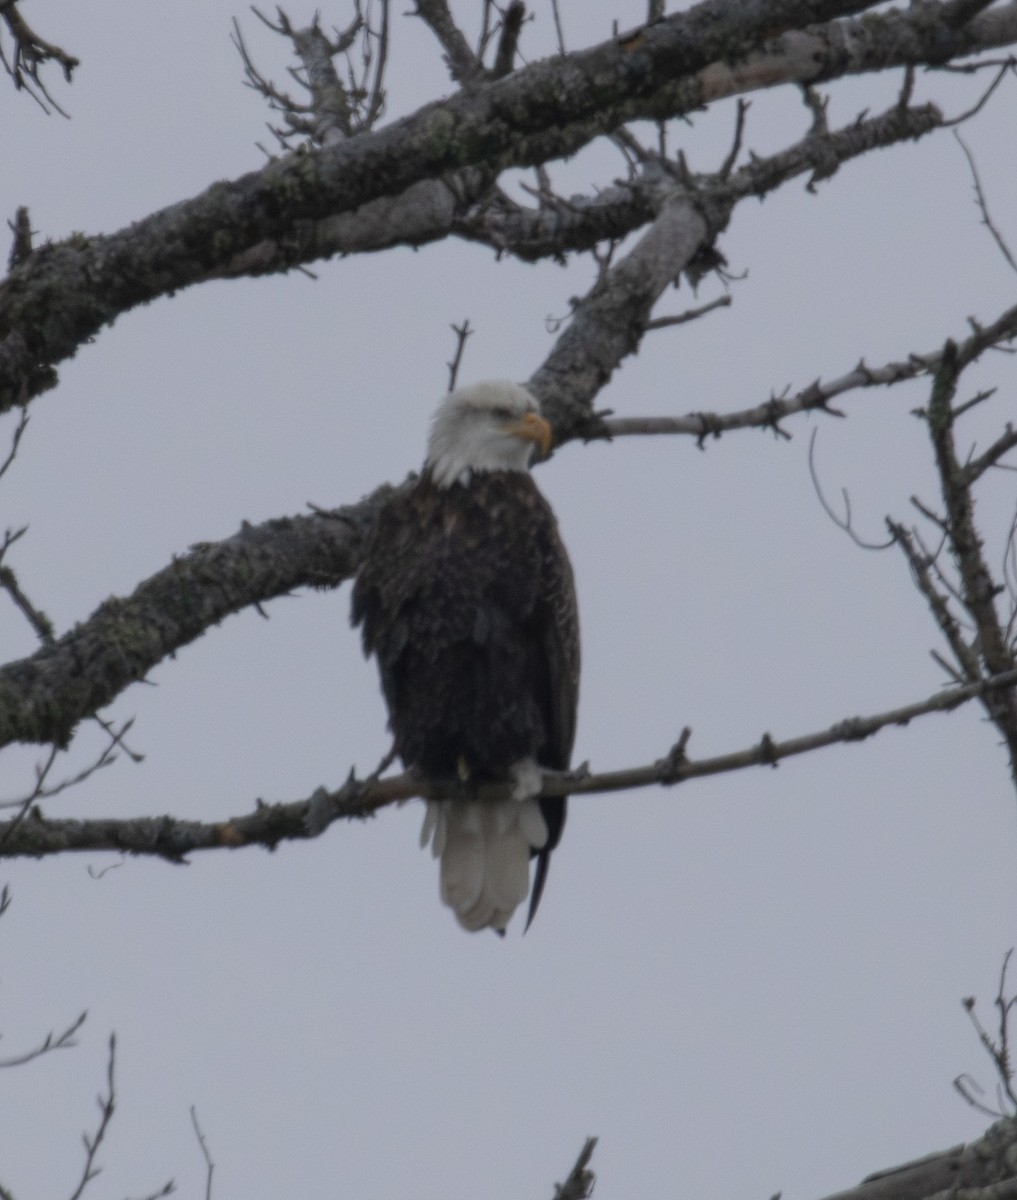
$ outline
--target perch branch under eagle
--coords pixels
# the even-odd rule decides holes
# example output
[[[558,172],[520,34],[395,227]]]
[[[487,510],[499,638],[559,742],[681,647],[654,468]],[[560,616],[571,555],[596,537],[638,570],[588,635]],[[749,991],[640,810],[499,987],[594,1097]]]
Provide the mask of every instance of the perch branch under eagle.
[[[447,394],[434,415],[423,474],[410,490],[397,494],[381,510],[353,591],[352,620],[362,626],[364,653],[376,655],[396,749],[405,766],[428,778],[452,780],[449,798],[428,802],[422,837],[440,860],[441,896],[465,929],[504,928],[530,890],[529,859],[537,858],[527,928],[539,905],[551,853],[561,836],[566,810],[565,798],[539,796],[539,768],[568,769],[574,739],[579,679],[579,627],[573,573],[551,509],[527,469],[534,450],[549,451],[553,432],[529,392],[512,382],[492,380]],[[471,783],[513,779],[515,798],[493,804],[471,799]]]

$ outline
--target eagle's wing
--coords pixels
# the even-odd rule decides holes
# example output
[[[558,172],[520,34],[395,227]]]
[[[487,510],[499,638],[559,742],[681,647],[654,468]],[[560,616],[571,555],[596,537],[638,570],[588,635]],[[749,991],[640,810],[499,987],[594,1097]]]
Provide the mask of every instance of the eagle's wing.
[[[548,721],[548,744],[541,765],[560,770],[569,768],[576,729],[580,667],[580,642],[578,609],[573,571],[552,511],[547,505],[546,533],[541,566],[540,623],[542,627],[542,647],[547,667],[545,707]],[[565,821],[567,805],[565,797],[541,797],[540,804],[548,829],[548,840],[536,854],[536,863],[526,928],[531,924],[538,908],[546,880],[551,851],[559,844]]]

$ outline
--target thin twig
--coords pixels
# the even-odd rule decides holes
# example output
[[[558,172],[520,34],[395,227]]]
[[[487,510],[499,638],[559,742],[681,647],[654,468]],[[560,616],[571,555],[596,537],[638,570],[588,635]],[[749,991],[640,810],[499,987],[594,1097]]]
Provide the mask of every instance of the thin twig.
[[[958,620],[950,608],[948,600],[938,591],[931,577],[934,558],[916,548],[917,535],[896,521],[888,520],[887,525],[897,544],[905,555],[916,583],[927,603],[940,630],[950,647],[966,680],[976,680],[979,674],[978,660],[965,639]]]
[[[1013,666],[1014,657],[996,607],[996,597],[1002,589],[989,569],[975,521],[971,482],[958,458],[955,441],[956,412],[953,405],[961,373],[980,351],[986,332],[977,327],[973,335],[963,344],[947,341],[933,379],[927,408],[923,413],[934,452],[951,555],[956,565],[963,604],[975,625],[974,650],[985,674],[996,674]],[[983,697],[984,708],[1007,744],[1012,778],[1017,782],[1017,698],[1002,691]]]
[[[739,97],[737,104],[735,132],[731,148],[718,172],[719,178],[728,179],[735,165],[742,146],[746,116],[752,102]]]
[[[144,755],[132,750],[124,740],[134,723],[134,717],[128,718],[118,730],[112,724],[96,714],[93,719],[107,734],[109,741],[91,764],[72,775],[51,786],[46,786],[46,781],[61,750],[55,746],[51,747],[45,762],[36,765],[36,781],[32,791],[28,795],[12,800],[0,800],[0,809],[17,808],[22,809],[21,820],[33,803],[54,797],[82,783],[96,772],[111,765],[117,760],[117,751],[123,751],[134,763],[139,764],[144,761]]]
[[[200,1126],[196,1111],[196,1106],[192,1105],[190,1109],[191,1120],[207,1169],[206,1177],[205,1200],[211,1200],[212,1194],[212,1183],[215,1166],[208,1149],[205,1135]]]
[[[0,466],[0,478],[4,475],[11,465],[17,453],[19,445],[29,422],[29,416],[27,406],[21,406],[19,419],[12,436],[10,449],[8,455]]]
[[[972,177],[977,204],[982,214],[982,224],[986,226],[1011,269],[1017,272],[1017,264],[1000,232],[989,214],[987,203],[973,154],[961,136],[958,130],[954,128],[953,133],[967,160]]]
[[[558,52],[559,56],[566,57],[566,53],[565,41],[559,9],[558,0],[551,0],[551,4],[556,36]]]
[[[979,456],[971,458],[965,465],[962,470],[963,477],[968,486],[974,483],[989,469],[1000,464],[999,460],[1007,453],[1017,445],[1017,431],[1008,423],[1003,433]]]
[[[730,295],[725,294],[704,305],[684,311],[684,313],[650,319],[644,326],[646,332],[683,325],[721,307],[727,307],[731,305],[732,299]]]
[[[42,1042],[31,1050],[9,1058],[0,1058],[0,1068],[8,1068],[21,1066],[51,1051],[72,1048],[78,1045],[75,1036],[84,1023],[87,1017],[86,1009],[64,1030],[60,1034],[55,1034],[51,1031],[46,1034]]]
[[[840,489],[845,512],[843,517],[837,514],[826,498],[819,480],[814,458],[815,446],[818,430],[814,428],[810,436],[808,456],[808,465],[813,488],[822,507],[832,522],[852,539],[860,548],[868,550],[882,550],[890,548],[896,540],[892,535],[887,541],[879,543],[870,542],[860,537],[853,528],[850,497],[846,488]]]
[[[456,336],[457,340],[453,359],[447,363],[449,370],[449,382],[448,391],[451,392],[455,389],[467,339],[474,331],[470,326],[468,317],[466,318],[460,327],[452,323],[451,328]]]
[[[974,105],[957,116],[943,122],[943,128],[956,127],[967,122],[979,113],[985,106],[1001,82],[1007,71],[1013,69],[1013,62],[1004,63],[992,82]]]
[[[972,1087],[982,1094],[983,1090],[968,1076],[960,1076],[953,1084],[971,1105],[997,1118],[1017,1114],[1017,1094],[1014,1089],[1014,1071],[1011,1056],[1009,1023],[1011,1014],[1017,1007],[1017,995],[1008,996],[1006,989],[1006,975],[1011,958],[1014,952],[1012,948],[1004,955],[996,997],[993,1001],[997,1011],[997,1033],[994,1039],[984,1028],[975,1013],[975,997],[966,997],[962,1003],[975,1029],[981,1044],[990,1057],[997,1074],[998,1085],[1001,1090],[999,1111],[993,1111],[973,1098],[968,1089]],[[1009,1106],[1009,1112],[1005,1111],[1007,1102]]]
[[[13,39],[15,51],[9,63],[0,44],[0,61],[13,80],[16,89],[24,89],[48,115],[47,103],[65,118],[69,116],[52,97],[40,77],[40,68],[48,61],[55,61],[62,67],[65,80],[70,84],[73,71],[79,64],[79,60],[58,46],[43,39],[24,20],[15,2],[5,4],[0,13],[0,17],[6,25]],[[40,94],[36,94],[33,84]]]
[[[82,1135],[86,1156],[82,1175],[77,1187],[68,1200],[79,1200],[88,1184],[100,1173],[101,1169],[95,1165],[96,1155],[108,1129],[115,1110],[115,1059],[116,1039],[115,1034],[111,1034],[109,1042],[109,1051],[107,1071],[107,1088],[105,1096],[101,1092],[96,1098],[101,1113],[95,1133],[90,1136],[87,1132]]]

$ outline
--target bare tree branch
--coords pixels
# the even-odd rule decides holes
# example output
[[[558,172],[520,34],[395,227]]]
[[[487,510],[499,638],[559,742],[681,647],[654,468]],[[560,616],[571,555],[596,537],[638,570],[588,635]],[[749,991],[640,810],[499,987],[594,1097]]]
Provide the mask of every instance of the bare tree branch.
[[[474,54],[465,36],[455,23],[445,0],[416,0],[415,14],[424,20],[441,44],[452,79],[460,84],[470,82],[482,72],[482,65]]]
[[[815,464],[815,447],[817,430],[813,429],[810,435],[808,461],[810,475],[815,493],[828,517],[839,529],[848,534],[859,548],[870,550],[881,550],[890,548],[897,538],[894,534],[885,542],[876,543],[863,539],[854,528],[852,519],[850,497],[846,488],[840,489],[844,511],[843,517],[836,512],[826,498],[820,482]]]
[[[115,1034],[111,1034],[109,1042],[109,1051],[107,1069],[107,1089],[105,1095],[99,1094],[96,1100],[100,1110],[99,1121],[94,1134],[90,1135],[86,1132],[82,1136],[85,1149],[85,1163],[80,1180],[69,1200],[79,1200],[89,1183],[100,1173],[101,1169],[95,1165],[95,1158],[108,1129],[115,1110],[115,1061],[116,1041]]]
[[[1001,459],[1012,449],[1017,445],[1017,431],[1008,423],[1004,431],[981,455],[966,462],[963,468],[963,474],[965,482],[969,486],[978,480],[980,476],[992,467],[1001,465]]]
[[[314,839],[337,820],[362,819],[391,804],[416,797],[434,800],[463,789],[455,780],[425,781],[408,772],[380,779],[359,780],[351,773],[345,784],[331,793],[320,787],[308,800],[269,805],[260,802],[252,812],[212,824],[166,817],[155,818],[62,820],[45,818],[36,808],[12,831],[9,822],[0,822],[0,858],[39,857],[62,853],[111,851],[156,857],[180,863],[192,852],[258,846],[272,848],[284,841]],[[859,742],[892,725],[903,726],[929,713],[951,711],[968,702],[994,693],[1012,694],[1017,686],[1017,669],[1006,674],[939,691],[928,698],[884,712],[846,719],[824,730],[778,741],[766,732],[757,743],[737,751],[698,760],[687,758],[686,749],[690,735],[687,729],[670,752],[652,764],[594,774],[584,765],[571,772],[544,772],[541,784],[541,794],[577,796],[674,784],[697,778],[762,766],[773,767],[783,759],[802,755],[831,745]],[[468,794],[482,801],[506,799],[514,784],[484,784]]]
[[[1014,1068],[1011,1054],[1010,1037],[1010,1018],[1017,1005],[1017,996],[1007,994],[1006,981],[1007,971],[1013,952],[1012,947],[1004,956],[997,993],[994,1002],[997,1012],[997,1033],[995,1039],[987,1032],[975,1013],[975,997],[966,997],[963,1003],[980,1041],[993,1063],[1001,1092],[999,1109],[995,1111],[989,1110],[970,1097],[956,1079],[955,1086],[968,1101],[994,1118],[1017,1115],[1017,1094],[1014,1089]]]
[[[501,30],[492,71],[493,78],[500,78],[510,73],[514,68],[519,38],[526,12],[525,6],[521,0],[511,0],[502,15]]]
[[[447,365],[449,369],[449,380],[448,391],[452,392],[455,388],[467,340],[474,331],[470,326],[469,319],[465,318],[461,326],[452,325],[451,327],[456,336],[456,346],[453,358]]]
[[[70,1048],[77,1046],[75,1036],[84,1023],[87,1017],[86,1009],[65,1029],[57,1035],[49,1031],[40,1043],[32,1049],[15,1056],[0,1059],[0,1068],[9,1068],[23,1065],[51,1051]]]
[[[696,437],[702,445],[708,438],[720,437],[724,432],[745,428],[758,428],[782,432],[779,422],[802,412],[819,411],[841,417],[844,413],[830,406],[830,400],[854,390],[888,386],[934,373],[943,359],[940,351],[911,353],[906,360],[893,361],[878,367],[870,367],[862,360],[851,372],[825,383],[818,379],[792,396],[772,396],[764,403],[730,413],[692,412],[682,416],[612,417],[602,419],[599,428],[586,436],[611,438],[638,435],[680,435]],[[963,344],[962,357],[977,356],[989,348],[1000,346],[1017,338],[1017,306],[1013,306],[987,327],[981,327]],[[1010,448],[1010,433],[1004,433],[980,458],[967,465],[972,481]]]
[[[966,158],[971,172],[976,201],[982,216],[982,222],[990,232],[1006,262],[1013,270],[1017,272],[1017,265],[1003,237],[989,214],[987,202],[973,155],[957,130],[955,128],[954,135]],[[1002,79],[1002,70],[997,78]]]
[[[773,0],[763,7],[733,6],[723,0],[706,1],[641,29],[635,56],[632,39],[618,38],[561,59],[545,60],[457,94],[373,133],[321,149],[312,155],[286,156],[234,181],[217,183],[202,195],[152,215],[115,234],[41,246],[14,270],[0,297],[0,412],[55,385],[54,367],[121,312],[161,295],[219,275],[240,261],[249,274],[286,269],[317,255],[307,225],[404,191],[420,181],[482,163],[493,170],[530,165],[573,153],[594,138],[641,117],[660,119],[700,106],[707,99],[701,82],[692,100],[674,90],[709,65],[747,55],[762,35],[772,39],[797,26],[815,25],[871,6],[872,0]],[[888,14],[868,18],[860,44],[871,48],[867,69],[886,68],[887,39],[894,33],[899,53],[920,62],[943,61],[1002,39],[1017,40],[1017,8],[985,11],[959,31],[946,22],[944,5],[929,3],[909,26],[900,14],[887,26]],[[264,262],[253,251],[266,244],[277,248]],[[60,315],[39,322],[41,310]],[[214,248],[206,234],[215,228]]]
[[[977,328],[973,336],[959,346],[951,341],[946,344],[935,374],[925,418],[933,447],[945,511],[946,532],[952,556],[956,564],[964,606],[976,625],[974,649],[986,673],[996,675],[1013,667],[1015,659],[996,608],[996,597],[1004,588],[993,579],[974,520],[974,500],[970,486],[981,470],[970,476],[958,460],[953,432],[957,414],[952,405],[961,373],[985,348],[985,331]],[[985,694],[984,706],[1008,746],[1012,778],[1017,784],[1017,696],[1007,690]],[[1008,449],[1012,433],[996,444]]]
[[[199,545],[139,586],[130,598],[106,600],[88,620],[31,657],[0,668],[0,746],[14,741],[45,742],[66,746],[77,721],[102,709],[131,682],[141,681],[158,661],[231,613],[302,586],[331,587],[351,576],[359,562],[364,539],[377,506],[390,489],[382,488],[362,503],[328,513],[269,521],[257,527],[245,524],[235,536],[221,543]]]
[[[555,1186],[554,1200],[587,1200],[592,1194],[596,1180],[594,1172],[589,1169],[589,1163],[598,1140],[596,1137],[588,1137],[569,1175],[563,1184]]]
[[[932,574],[934,562],[933,557],[916,547],[916,536],[897,521],[888,520],[887,524],[896,542],[901,548],[907,559],[917,585],[929,606],[935,620],[952,651],[957,664],[956,675],[969,681],[976,680],[980,674],[978,659],[964,637],[959,621],[950,608],[949,599],[943,596],[933,581]]]
[[[21,407],[19,419],[12,436],[10,449],[6,458],[0,466],[0,478],[4,475],[14,461],[21,441],[27,428],[29,417],[27,407]]]
[[[79,785],[98,771],[111,765],[117,760],[118,751],[122,751],[136,764],[144,761],[144,756],[132,750],[124,740],[134,723],[134,718],[127,719],[118,730],[112,723],[94,715],[91,719],[105,731],[108,741],[90,764],[51,786],[47,781],[60,752],[56,746],[51,747],[45,761],[35,766],[36,780],[31,792],[24,796],[13,800],[0,799],[0,809],[19,808],[20,812],[13,825],[21,821],[33,804],[41,800],[52,798]]]
[[[3,563],[0,567],[0,587],[8,593],[16,606],[26,618],[39,640],[46,644],[51,643],[54,637],[54,627],[48,616],[34,605],[22,589],[12,568]]]
[[[9,0],[0,10],[0,17],[10,33],[14,44],[13,54],[9,62],[0,41],[0,61],[11,77],[16,89],[25,89],[48,114],[47,103],[64,117],[68,116],[49,93],[39,74],[41,68],[46,62],[55,61],[62,67],[65,80],[70,84],[73,71],[79,64],[79,60],[56,45],[47,41],[34,32],[24,19],[15,0]]]
[[[212,1184],[215,1165],[209,1152],[205,1135],[198,1121],[196,1107],[192,1104],[190,1111],[192,1125],[200,1147],[206,1166],[206,1177],[205,1200],[211,1200],[212,1194]]]

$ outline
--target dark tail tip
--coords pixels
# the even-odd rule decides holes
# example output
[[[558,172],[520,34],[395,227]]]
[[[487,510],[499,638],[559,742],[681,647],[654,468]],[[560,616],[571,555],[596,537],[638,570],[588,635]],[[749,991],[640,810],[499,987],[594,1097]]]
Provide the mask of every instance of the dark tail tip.
[[[546,881],[550,858],[550,849],[545,848],[536,854],[536,865],[529,909],[524,932],[528,930],[533,921],[540,903]]]

